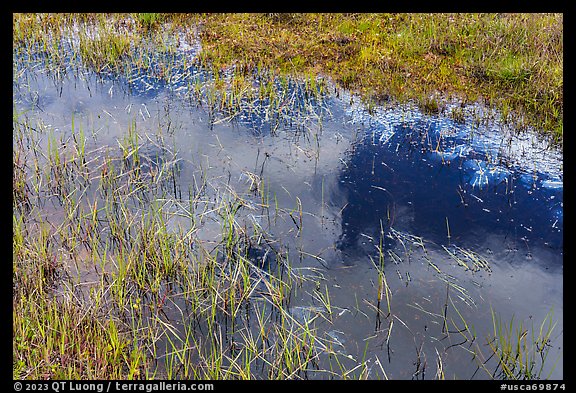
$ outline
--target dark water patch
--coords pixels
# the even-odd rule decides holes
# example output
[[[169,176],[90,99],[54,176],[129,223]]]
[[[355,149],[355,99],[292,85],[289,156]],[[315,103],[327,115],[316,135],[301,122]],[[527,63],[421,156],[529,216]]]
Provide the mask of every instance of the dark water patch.
[[[344,250],[351,249],[367,239],[376,244],[381,236],[381,229],[394,226],[439,244],[455,243],[472,248],[480,247],[488,234],[497,234],[518,247],[529,249],[532,244],[542,245],[558,251],[561,256],[549,264],[560,264],[563,244],[562,227],[562,185],[544,174],[529,175],[505,163],[495,165],[487,161],[485,154],[464,145],[453,136],[450,142],[452,153],[441,159],[436,158],[437,152],[431,147],[440,145],[441,124],[423,120],[409,126],[394,125],[384,141],[380,129],[368,129],[349,151],[339,179],[340,187],[335,193],[342,192],[348,202],[342,213],[342,233],[339,245]],[[444,136],[444,145],[437,149],[446,152],[449,137]]]

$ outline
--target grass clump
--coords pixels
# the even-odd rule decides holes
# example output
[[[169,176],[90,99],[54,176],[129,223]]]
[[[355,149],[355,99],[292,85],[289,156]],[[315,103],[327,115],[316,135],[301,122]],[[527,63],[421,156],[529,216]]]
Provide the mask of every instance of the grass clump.
[[[500,379],[516,379],[530,380],[548,378],[548,376],[543,374],[550,348],[550,344],[556,323],[553,322],[551,310],[541,323],[536,329],[534,325],[527,327],[521,322],[515,324],[514,317],[507,324],[492,311],[493,327],[493,338],[488,343],[491,350],[496,356],[498,364],[493,377]],[[551,373],[556,364],[551,367]]]
[[[139,25],[146,30],[149,30],[155,27],[162,22],[162,15],[158,13],[139,13],[134,16]]]
[[[13,379],[79,379],[126,378],[131,358],[138,352],[143,359],[144,355],[138,347],[133,347],[129,337],[125,332],[121,332],[114,319],[106,320],[97,315],[98,310],[92,310],[76,305],[72,302],[47,298],[37,293],[27,297],[23,296],[14,300],[13,308],[19,312],[13,314]]]

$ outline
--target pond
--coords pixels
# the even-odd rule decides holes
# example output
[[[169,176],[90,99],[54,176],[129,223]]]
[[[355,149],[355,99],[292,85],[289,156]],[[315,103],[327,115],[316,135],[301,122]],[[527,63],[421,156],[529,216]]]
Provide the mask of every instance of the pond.
[[[495,120],[480,120],[484,108],[472,105],[464,122],[443,114],[429,115],[410,105],[368,108],[352,93],[311,95],[302,81],[276,80],[280,105],[263,99],[245,100],[233,114],[210,104],[214,75],[193,63],[200,46],[181,44],[175,54],[156,53],[145,70],[136,66],[122,75],[67,68],[66,74],[54,77],[42,56],[14,58],[14,147],[28,164],[27,177],[34,178],[32,163],[36,156],[41,170],[60,160],[75,160],[80,153],[72,148],[82,139],[86,176],[75,173],[68,190],[52,183],[58,176],[44,169],[35,214],[56,227],[66,219],[67,194],[84,209],[98,205],[103,245],[111,255],[121,252],[114,248],[114,228],[104,212],[108,197],[102,185],[108,172],[116,171],[117,189],[128,189],[122,217],[138,217],[127,226],[162,215],[165,230],[189,240],[190,249],[209,250],[223,265],[231,256],[227,238],[244,230],[254,292],[240,299],[252,299],[241,313],[214,318],[223,341],[247,346],[247,335],[259,333],[255,319],[264,327],[284,318],[318,338],[310,366],[291,377],[314,378],[355,377],[398,379],[484,379],[504,377],[504,367],[497,361],[505,339],[522,342],[539,378],[563,379],[563,157],[532,132],[514,133]],[[215,326],[200,319],[192,334],[186,322],[203,315],[189,310],[191,302],[183,288],[173,288],[164,280],[156,290],[164,294],[163,323],[172,327],[157,339],[153,364],[162,378],[174,360],[163,349],[179,340],[184,344],[193,335],[198,346],[211,340],[205,333]],[[90,305],[89,284],[102,274],[119,274],[121,264],[94,263],[94,253],[77,250],[79,263],[68,265],[80,298]],[[296,277],[282,302],[269,299],[275,273]],[[169,80],[154,77],[153,69],[169,61],[173,70]],[[255,361],[256,377],[267,378],[270,359]],[[539,334],[550,320],[557,325],[538,347]],[[201,350],[189,354],[192,362],[201,363]],[[221,270],[221,276],[236,274],[231,265]],[[147,295],[140,296],[142,304],[152,303]],[[155,321],[150,310],[142,320]],[[66,284],[55,289],[65,294]],[[270,340],[283,338],[279,331]]]

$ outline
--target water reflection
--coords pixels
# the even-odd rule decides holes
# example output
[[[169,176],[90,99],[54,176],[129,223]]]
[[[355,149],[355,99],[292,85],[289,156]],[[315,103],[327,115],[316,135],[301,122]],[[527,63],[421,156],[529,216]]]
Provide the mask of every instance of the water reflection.
[[[410,125],[395,125],[386,140],[376,137],[383,131],[370,127],[347,153],[346,164],[340,175],[338,192],[346,196],[347,203],[342,212],[342,232],[337,246],[346,254],[357,254],[359,249],[375,252],[381,230],[391,226],[424,238],[437,244],[455,243],[468,248],[477,248],[482,246],[487,235],[498,235],[508,246],[525,250],[529,259],[531,247],[542,246],[555,250],[561,256],[544,263],[560,265],[563,244],[562,229],[563,188],[540,173],[533,175],[503,164],[496,165],[487,161],[485,152],[476,150],[457,138],[442,136],[440,126],[432,120],[422,120]],[[393,241],[385,235],[387,248]],[[439,158],[439,151],[448,152]],[[429,146],[439,146],[435,150]]]

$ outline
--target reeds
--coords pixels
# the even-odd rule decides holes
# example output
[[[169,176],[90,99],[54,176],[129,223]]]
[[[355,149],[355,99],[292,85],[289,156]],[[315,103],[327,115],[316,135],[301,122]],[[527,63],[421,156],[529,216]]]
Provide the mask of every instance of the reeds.
[[[170,192],[179,175],[171,169],[176,159],[162,142],[156,147],[167,154],[153,163],[147,155],[139,130],[132,123],[118,149],[93,148],[86,139],[81,125],[65,144],[50,130],[45,134],[46,146],[25,146],[24,140],[30,131],[26,121],[15,123],[14,166],[16,173],[13,226],[14,315],[14,378],[53,378],[76,379],[171,377],[176,378],[304,378],[309,369],[318,368],[316,362],[324,347],[312,321],[298,322],[288,312],[292,288],[305,277],[286,267],[288,255],[275,245],[272,236],[252,217],[259,200],[246,199],[252,194],[252,186],[240,193],[204,176],[205,170],[199,166],[190,200],[182,199],[180,192]],[[209,215],[220,225],[220,238],[213,245],[197,239]],[[330,312],[330,301],[327,289],[317,297]],[[25,157],[37,157],[36,166],[44,169],[36,174]],[[50,201],[45,209],[30,208],[42,199]],[[252,249],[262,253],[262,260],[254,259]],[[51,184],[48,189],[30,184]],[[188,217],[183,226],[178,217]]]
[[[534,322],[529,326],[525,326],[523,321],[516,322],[513,317],[505,323],[492,309],[493,333],[488,339],[488,344],[497,361],[497,365],[493,372],[494,377],[500,379],[528,380],[543,379],[548,379],[556,366],[558,359],[547,370],[545,367],[550,348],[551,337],[557,324],[553,322],[553,309],[549,312],[538,326],[534,326]]]

